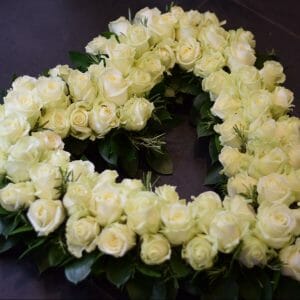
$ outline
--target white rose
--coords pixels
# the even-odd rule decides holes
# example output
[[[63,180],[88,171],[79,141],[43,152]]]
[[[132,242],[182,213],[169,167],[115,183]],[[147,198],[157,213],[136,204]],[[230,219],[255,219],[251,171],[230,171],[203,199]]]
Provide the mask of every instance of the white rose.
[[[239,173],[234,176],[235,177],[230,177],[228,180],[227,185],[227,189],[228,195],[232,197],[233,196],[240,194],[244,194],[245,195],[249,194],[251,195],[256,187],[257,181],[255,178],[253,178],[246,173]]]
[[[228,211],[222,211],[217,213],[213,219],[210,225],[209,231],[209,235],[213,238],[217,240],[218,250],[224,253],[230,253],[235,249],[246,232],[248,228],[243,221],[239,218],[233,213]]]
[[[61,225],[65,218],[65,213],[61,201],[57,200],[56,201],[43,199],[38,199],[31,204],[27,213],[27,216],[34,229],[38,234],[38,236],[46,236],[53,232]]]
[[[1,120],[0,125],[0,133],[1,143],[5,143],[12,144],[16,143],[18,139],[28,134],[30,130],[30,125],[26,119],[25,117],[20,114],[12,114],[8,116]]]
[[[69,113],[70,115],[69,110],[52,108],[54,109],[47,109],[45,113],[39,121],[39,124],[42,128],[51,130],[55,132],[61,136],[63,138],[64,138],[69,135],[70,126]]]
[[[0,150],[0,176],[3,175],[7,174],[6,173],[6,165],[8,156],[7,152],[3,151]]]
[[[41,76],[43,77],[39,77],[36,83],[36,90],[35,88],[37,98],[38,100],[43,106],[45,108],[53,107],[54,108],[65,108],[68,106],[69,102],[68,98],[65,93],[66,91],[66,85],[64,81],[59,77],[47,77]]]
[[[154,193],[146,191],[138,191],[132,193],[129,195],[124,207],[127,218],[127,222],[129,227],[133,230],[140,235],[150,233],[155,233],[158,231],[160,224],[160,215],[158,203],[158,197]]]
[[[300,199],[300,184],[299,186],[300,178],[300,169],[296,170],[292,170],[287,177],[288,179],[288,184],[297,199]]]
[[[35,190],[33,184],[30,182],[23,182],[19,183],[10,183],[0,190],[0,203],[2,207],[6,210],[11,212],[26,208],[35,200]]]
[[[168,70],[174,67],[176,61],[174,51],[173,49],[174,45],[174,41],[171,39],[167,39],[163,41],[162,41],[156,45],[155,49],[154,47],[154,52],[158,54],[159,57],[161,62],[167,70]]]
[[[257,178],[273,173],[278,173],[282,172],[287,163],[288,159],[288,158],[285,152],[281,149],[277,147],[272,149],[272,150],[261,157],[255,157],[251,162],[249,166],[248,172],[251,177]]]
[[[220,91],[227,92],[231,94],[232,94],[233,84],[232,85],[232,80],[230,74],[229,74],[223,70],[219,70],[210,74],[207,78],[206,76],[202,81],[202,88],[203,90],[211,93],[214,97],[220,94],[222,92]]]
[[[198,58],[199,59],[201,52],[200,45],[201,44],[195,40],[197,39],[191,38],[187,38],[187,39],[179,41],[176,48],[176,60],[179,65],[184,69],[188,71],[192,70],[196,62]]]
[[[69,216],[79,213],[88,214],[90,206],[90,201],[92,193],[91,192],[91,188],[86,184],[85,184],[78,182],[70,182],[69,184],[68,182],[67,190],[63,198],[63,204],[67,211]]]
[[[226,47],[227,43],[228,34],[226,30],[219,26],[214,24],[209,25],[202,28],[201,29],[198,34],[198,40],[205,46],[203,47],[208,47],[218,51],[222,50]]]
[[[272,101],[273,101],[271,109],[272,113],[275,117],[278,117],[285,114],[292,106],[293,98],[294,100],[294,95],[292,91],[283,87],[276,87],[272,94],[273,94]]]
[[[125,255],[127,251],[134,247],[136,243],[135,240],[135,235],[133,231],[126,225],[117,223],[113,223],[102,230],[98,239],[97,243],[99,250],[108,255],[116,257],[121,257]]]
[[[123,212],[122,204],[119,190],[117,185],[110,184],[105,184],[100,188],[94,189],[92,195],[90,208],[93,214],[101,226],[105,226],[117,221],[120,219]]]
[[[176,187],[174,186],[166,185],[166,184],[159,187],[155,187],[155,193],[159,196],[160,200],[164,202],[165,203],[174,203],[179,201],[179,196],[177,192],[176,191]]]
[[[286,276],[292,277],[294,279],[298,281],[300,281],[300,239],[298,238],[294,244],[286,247],[281,250],[279,256],[283,264],[281,269],[282,273]]]
[[[238,148],[233,148],[228,146],[224,146],[226,147],[223,147],[219,156],[219,160],[223,166],[224,170],[224,173],[229,177],[236,175],[236,174],[246,170],[248,168],[250,160],[250,156],[248,154],[239,152]]]
[[[300,167],[300,144],[296,144],[298,145],[291,145],[288,149],[288,154],[287,152],[289,159],[289,164],[295,169],[299,169]]]
[[[210,191],[202,193],[196,197],[192,197],[193,200],[190,205],[192,213],[193,218],[196,222],[197,228],[200,232],[207,233],[208,233],[209,226],[212,220],[218,211],[219,212],[222,208],[222,204],[219,195],[214,192]]]
[[[148,120],[151,116],[154,109],[154,105],[146,99],[144,98],[130,98],[125,104],[122,108],[120,112],[120,116],[121,122],[126,130],[135,131],[139,131],[143,129],[146,125]]]
[[[153,82],[151,74],[139,68],[133,68],[130,72],[128,78],[128,79],[131,83],[130,87],[129,88],[129,94],[132,95],[145,95],[143,94],[149,91],[150,91],[153,86],[154,86],[155,82]]]
[[[35,187],[36,193],[37,198],[54,200],[59,198],[61,195],[59,188],[62,183],[62,176],[59,167],[54,166],[48,163],[38,163],[32,167],[29,171],[29,175]]]
[[[257,119],[253,122],[251,122],[248,131],[248,137],[249,143],[247,144],[251,144],[252,141],[256,141],[258,140],[263,142],[264,141],[270,141],[272,145],[273,143],[274,145],[273,139],[276,138],[276,121],[273,119],[267,117],[266,119],[263,115],[262,117]]]
[[[82,178],[90,177],[94,175],[95,169],[95,167],[93,163],[89,161],[73,160],[75,161],[70,162],[68,166],[68,172],[72,174],[72,181],[78,181]]]
[[[24,75],[26,76],[21,76],[17,78],[13,81],[12,86],[13,90],[25,90],[30,91],[34,89],[36,85],[36,78],[30,76]]]
[[[57,65],[57,66],[49,70],[49,72],[48,72],[51,77],[61,77],[66,82],[69,75],[72,70],[68,65]]]
[[[86,52],[93,55],[96,55],[105,53],[107,45],[114,44],[117,42],[115,38],[108,39],[100,35],[99,35],[89,42],[85,48]]]
[[[256,235],[268,245],[276,249],[280,249],[286,245],[290,242],[292,238],[292,234],[295,228],[296,224],[296,220],[294,215],[291,210],[286,205],[282,204],[275,204],[271,206],[264,205],[260,205],[257,216],[256,231]]]
[[[61,136],[54,132],[50,130],[45,130],[41,131],[33,132],[32,135],[33,136],[37,138],[38,138],[41,143],[42,147],[43,147],[48,150],[54,150],[63,149],[64,145]]]
[[[122,16],[117,19],[111,22],[109,22],[108,27],[110,32],[112,32],[118,35],[122,35],[122,34],[126,35],[128,28],[131,24],[130,23],[125,17]]]
[[[264,266],[267,264],[268,256],[268,248],[266,244],[262,241],[254,236],[250,234],[248,234],[243,238],[242,243],[242,247],[238,258],[240,262],[248,268],[252,268],[255,266]]]
[[[239,28],[236,30],[230,30],[229,33],[229,38],[231,42],[245,42],[249,44],[252,48],[255,48],[256,44],[255,39],[254,41],[254,36],[252,33],[252,32],[244,30],[243,28]]]
[[[240,112],[241,106],[241,101],[240,99],[225,92],[221,92],[215,100],[214,104],[211,109],[212,114],[222,119],[223,120],[230,119],[230,120],[235,122],[236,120],[239,121],[241,120],[236,114]],[[221,124],[216,126],[216,128],[220,128],[222,132],[226,128],[228,129],[225,122]],[[235,141],[237,137],[234,137]],[[229,126],[232,128],[231,124]],[[232,133],[233,135],[233,130]]]
[[[113,184],[115,183],[118,176],[119,176],[117,172],[118,171],[112,170],[106,169],[108,170],[105,170],[98,175],[95,187],[94,186],[94,190],[96,193],[98,189],[101,190],[102,186],[108,184]]]
[[[196,19],[191,18],[191,15],[182,11],[182,13],[179,18],[178,14],[174,15],[174,14],[171,10],[171,14],[173,14],[177,20],[178,23],[176,27],[175,26],[176,32],[176,40],[179,41],[183,39],[191,37],[196,38],[197,38],[198,30],[197,24],[194,24],[194,20]]]
[[[92,217],[88,216],[83,218],[75,219],[69,218],[66,224],[66,239],[68,250],[71,254],[78,258],[82,258],[82,252],[85,251],[89,253],[96,249],[97,243],[97,237],[100,232],[100,228],[98,222]]]
[[[109,56],[107,60],[108,64],[109,63],[115,68],[120,71],[121,71],[124,76],[128,75],[129,72],[134,62],[135,50],[133,47],[123,43],[115,43],[117,44],[110,45],[107,47],[106,52]]]
[[[117,108],[115,104],[111,102],[104,102],[98,105],[94,105],[92,109],[89,113],[89,126],[93,131],[95,134],[97,138],[103,137],[106,134],[113,128],[115,128],[119,126],[119,119],[117,113]]]
[[[167,260],[169,260],[171,256],[171,249],[170,245],[168,241],[163,235],[159,234],[147,234],[142,236],[141,252],[140,255],[143,262],[148,265],[156,265],[161,264]]]
[[[281,117],[276,123],[276,130],[275,135],[278,140],[283,144],[294,144],[295,142],[300,140],[300,129],[299,131],[300,125],[300,118],[295,117],[291,117],[285,116],[287,117]]]
[[[204,20],[202,21],[204,25],[214,24],[217,25],[221,25],[216,14],[209,11],[208,11],[204,13],[203,12],[203,16]],[[199,15],[199,12],[197,11],[191,11],[195,13],[192,15],[194,15],[198,13]],[[222,21],[221,23],[225,24],[223,23],[225,22],[226,24],[226,21]]]
[[[126,34],[122,35],[119,37],[122,43],[125,43],[135,48],[135,53],[137,58],[139,57],[145,52],[149,49],[149,39],[150,37],[149,30],[143,26],[138,24],[133,24],[127,28],[127,30]]]
[[[70,130],[70,134],[76,138],[83,140],[89,138],[91,135],[91,129],[89,126],[89,109],[90,108],[85,105],[73,103],[68,108],[69,112]]]
[[[152,21],[152,20],[154,16],[159,16],[161,13],[159,9],[155,7],[156,8],[151,9],[148,7],[146,7],[138,11],[135,15],[134,19],[134,23],[139,23],[144,24],[146,20],[147,23]]]
[[[212,267],[216,256],[218,251],[216,242],[212,241],[208,236],[204,235],[198,235],[184,245],[182,249],[182,257],[191,265],[194,270],[199,271]]]
[[[163,205],[161,209],[161,219],[163,223],[162,232],[165,235],[172,245],[179,245],[190,240],[195,233],[195,223],[192,216],[192,208],[184,203],[177,202],[179,203],[174,203]]]
[[[210,74],[221,69],[225,64],[225,59],[221,52],[208,50],[210,51],[205,51],[200,59],[196,61],[194,66],[193,73],[197,76],[203,77],[207,77]]]
[[[61,167],[62,169],[66,169],[66,167],[70,161],[70,156],[72,155],[68,152],[60,149],[52,151],[47,151],[46,155],[43,156],[43,162],[45,162],[51,164],[51,165]]]
[[[8,94],[4,98],[5,110],[5,114],[8,115],[12,114],[19,113],[25,117],[33,128],[41,114],[40,110],[42,105],[34,99],[33,92],[26,90],[13,90],[8,92]]]
[[[71,97],[72,97],[73,102],[78,101],[92,101],[96,98],[97,94],[96,88],[91,80],[89,72],[83,73],[78,70],[72,70],[69,75],[67,81]]]
[[[99,79],[99,83],[101,83],[105,99],[114,103],[119,106],[124,104],[127,100],[128,96],[128,88],[129,84],[120,71],[116,69],[112,68],[107,68],[101,75]]]
[[[232,71],[236,70],[245,65],[249,65],[250,66],[254,65],[256,59],[254,50],[249,43],[248,43],[244,41],[239,41],[237,42],[233,42],[226,48],[225,53],[227,57],[227,62],[230,69]]]
[[[273,61],[265,61],[263,67],[260,71],[261,76],[265,87],[266,88],[272,91],[276,85],[277,85],[284,82],[286,78],[285,74],[283,72],[283,67],[279,62]]]
[[[258,198],[259,203],[265,202],[269,202],[271,204],[281,203],[284,204],[289,205],[294,202],[294,198],[292,192],[289,186],[287,177],[283,175],[276,173],[271,173],[271,174],[259,178],[257,186]]]

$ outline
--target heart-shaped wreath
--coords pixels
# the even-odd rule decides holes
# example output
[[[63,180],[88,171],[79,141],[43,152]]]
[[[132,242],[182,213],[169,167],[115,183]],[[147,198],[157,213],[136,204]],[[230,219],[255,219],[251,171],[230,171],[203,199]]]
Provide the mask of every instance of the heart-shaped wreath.
[[[131,299],[174,299],[179,286],[191,294],[226,299],[249,299],[249,289],[257,299],[270,299],[278,284],[280,273],[300,281],[300,211],[297,202],[300,198],[300,122],[298,118],[289,116],[294,93],[280,85],[285,79],[282,66],[271,57],[255,57],[255,41],[251,32],[240,29],[226,31],[213,12],[185,11],[174,5],[165,13],[147,8],[140,10],[133,19],[121,17],[109,24],[109,31],[93,39],[86,47],[86,54],[71,51],[70,55],[76,69],[60,64],[39,78],[24,76],[16,78],[5,95],[0,114],[0,169],[1,173],[0,208],[0,253],[19,245],[22,250],[21,257],[32,255],[41,272],[51,267],[64,267],[67,279],[76,283],[91,275],[104,276],[117,287],[125,286]],[[180,198],[173,186],[163,185],[154,189],[149,173],[145,173],[144,180],[128,179],[116,181],[118,173],[110,169],[97,174],[93,161],[99,171],[104,165],[115,168],[132,177],[151,167],[154,171],[164,174],[172,173],[172,164],[167,152],[164,134],[168,128],[176,125],[176,108],[180,106],[192,97],[191,121],[197,128],[198,137],[208,136],[212,168],[205,183],[217,189],[223,198],[213,191],[202,193],[188,202]]]

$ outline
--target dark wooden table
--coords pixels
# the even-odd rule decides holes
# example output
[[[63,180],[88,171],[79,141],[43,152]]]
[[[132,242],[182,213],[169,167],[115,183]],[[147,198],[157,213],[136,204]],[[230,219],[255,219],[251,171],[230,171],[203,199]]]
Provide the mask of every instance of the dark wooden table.
[[[83,51],[84,47],[90,40],[101,32],[106,31],[108,22],[122,15],[127,15],[128,7],[133,12],[146,6],[157,6],[162,9],[171,1],[159,0],[145,1],[137,0],[133,1],[95,0],[42,0],[1,0],[0,8],[0,88],[9,87],[12,74],[22,75],[26,74],[35,76],[45,70],[58,64],[68,63],[68,50],[74,50]],[[227,20],[226,28],[233,28],[242,27],[252,31],[255,35],[257,43],[257,50],[261,52],[274,49],[284,66],[287,77],[286,86],[294,91],[296,108],[294,113],[300,116],[300,6],[298,0],[266,0],[262,1],[250,0],[186,0],[175,2],[187,9],[209,10],[215,12],[219,18]],[[25,261],[17,261],[13,254],[0,256],[0,299],[121,299],[119,293],[106,284],[98,284],[91,280],[75,286],[66,281],[62,271],[51,271],[39,277],[38,272],[31,262]],[[187,198],[205,190],[202,185],[208,165],[206,144],[197,142],[194,129],[185,122],[168,134],[168,142],[172,157],[175,163],[174,175],[161,178],[160,183],[170,183],[178,186],[178,190],[182,196]]]

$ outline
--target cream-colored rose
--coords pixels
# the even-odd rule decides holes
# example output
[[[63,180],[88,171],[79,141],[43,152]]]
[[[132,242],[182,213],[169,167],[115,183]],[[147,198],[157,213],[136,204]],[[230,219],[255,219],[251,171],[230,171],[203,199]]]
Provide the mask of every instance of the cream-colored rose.
[[[20,114],[12,114],[8,116],[3,118],[0,122],[0,139],[1,139],[0,143],[3,144],[3,143],[12,144],[16,143],[18,139],[28,134],[30,130],[30,125],[26,119],[26,117],[25,117]]]
[[[24,90],[20,89],[21,90],[12,90],[8,92],[8,94],[4,97],[5,111],[5,115],[8,115],[18,113],[25,117],[33,128],[41,114],[40,110],[42,106],[41,103],[38,103],[34,96],[33,92],[28,90]]]
[[[88,102],[92,101],[96,98],[97,94],[96,88],[91,80],[89,72],[87,72],[83,73],[78,70],[72,70],[69,75],[67,81],[71,97],[73,102],[80,101],[88,101]]]
[[[291,210],[286,205],[282,204],[275,204],[270,206],[266,205],[260,205],[257,216],[256,231],[256,235],[268,245],[276,249],[280,249],[286,245],[291,241],[293,232],[295,228],[296,224],[296,220],[294,215]]]
[[[19,183],[10,183],[0,190],[0,203],[2,207],[6,210],[11,212],[20,210],[29,207],[29,206],[35,199],[35,192],[34,185],[30,182],[23,182]]]
[[[93,214],[101,226],[105,226],[117,221],[121,218],[123,211],[120,192],[117,184],[104,184],[101,188],[93,189],[92,197],[90,203],[90,208]]]
[[[232,83],[232,80],[230,74],[229,74],[223,70],[219,70],[210,74],[209,76],[204,78],[202,81],[202,88],[203,90],[211,93],[214,97],[214,98],[222,92],[220,91],[227,92],[232,95],[232,90],[236,89],[235,88]]]
[[[279,84],[284,82],[286,78],[285,74],[283,72],[283,67],[279,62],[273,61],[266,61],[263,67],[260,71],[261,76],[263,81],[264,87],[271,91],[273,90],[275,86]]]
[[[249,166],[248,172],[250,176],[251,176],[258,179],[259,177],[268,175],[272,173],[278,173],[282,172],[288,161],[288,158],[285,152],[281,149],[277,147],[272,149],[272,150],[261,157],[255,157],[251,162]]]
[[[252,268],[255,266],[265,266],[267,262],[268,258],[268,248],[266,244],[262,241],[251,234],[248,234],[243,238],[242,243],[242,247],[238,258],[240,262],[248,268]]]
[[[231,71],[234,71],[238,69],[243,66],[247,65],[251,66],[254,65],[256,59],[254,50],[251,46],[250,44],[245,41],[234,41],[225,49],[225,53],[227,57],[227,63]]]
[[[219,26],[214,24],[209,25],[202,28],[201,29],[198,34],[198,39],[202,44],[205,47],[211,48],[215,51],[221,51],[226,47],[227,43],[228,34],[226,30]]]
[[[154,109],[154,105],[146,99],[144,98],[139,98],[135,97],[128,100],[122,108],[120,112],[120,116],[121,122],[126,130],[135,131],[139,131],[143,129],[146,125],[148,120],[151,116]]]
[[[154,193],[146,191],[138,191],[132,193],[129,195],[124,207],[127,218],[127,222],[129,227],[133,230],[140,235],[151,233],[155,233],[158,231],[160,224],[160,215],[158,203],[158,197]]]
[[[62,183],[62,176],[59,167],[54,166],[48,163],[39,163],[30,168],[29,173],[30,178],[34,185],[36,191],[35,195],[41,199],[49,199],[51,200],[58,199],[61,195],[59,188]]]
[[[85,184],[78,182],[70,182],[69,184],[68,182],[67,190],[63,198],[63,204],[67,211],[69,216],[80,213],[84,215],[89,213],[90,203],[91,195],[92,197],[91,188],[86,184]]]
[[[283,87],[276,87],[272,94],[273,94],[272,101],[272,105],[271,109],[272,113],[275,117],[279,117],[283,115],[292,107],[292,103],[294,98],[294,95],[292,91]]]
[[[245,195],[252,194],[257,184],[257,180],[246,173],[239,173],[234,176],[235,177],[230,177],[228,180],[227,185],[227,189],[228,195],[232,197],[239,194],[243,194]]]
[[[236,175],[236,174],[246,170],[249,167],[250,157],[248,154],[239,152],[238,148],[233,148],[228,146],[224,146],[226,147],[223,147],[219,156],[219,160],[223,166],[224,170],[224,173],[229,177]]]
[[[117,19],[111,22],[109,22],[108,27],[110,32],[112,32],[118,35],[122,35],[122,34],[126,35],[128,28],[131,25],[129,21],[123,16],[122,16]]]
[[[298,281],[300,281],[300,238],[298,238],[295,243],[295,244],[288,246],[284,248],[280,251],[279,257],[283,264],[281,269],[282,273],[286,276],[292,277],[294,279]]]
[[[194,270],[199,271],[212,267],[216,256],[218,251],[217,247],[217,243],[207,235],[202,235],[202,234],[195,237],[182,247],[182,257],[191,265]]]
[[[229,253],[233,251],[237,246],[240,242],[240,241],[248,230],[248,222],[244,222],[233,213],[228,211],[221,211],[216,214],[212,221],[210,225],[209,231],[209,235],[217,241],[218,250],[224,253]]]
[[[161,219],[163,223],[162,232],[167,238],[172,245],[179,245],[190,240],[194,236],[195,232],[195,223],[192,214],[192,210],[191,206],[178,202],[180,203],[174,203],[162,205],[161,210]]]
[[[69,110],[52,108],[54,109],[47,109],[45,113],[39,121],[39,126],[45,129],[48,129],[53,131],[60,135],[63,139],[64,138],[69,134],[70,127]]]
[[[155,188],[155,193],[159,196],[160,200],[164,202],[165,203],[174,203],[179,201],[179,196],[177,192],[176,193],[176,188],[175,186],[165,185],[167,184],[160,186]]]
[[[220,22],[218,19],[218,18],[215,13],[209,12],[211,11],[206,11],[203,15],[204,20],[202,21],[204,25],[214,24],[217,25],[221,25],[221,23],[224,24],[227,22],[225,21]],[[193,10],[194,14],[199,13],[198,11],[194,11]]]
[[[179,41],[176,48],[176,60],[179,65],[184,69],[187,71],[191,71],[193,68],[196,62],[200,57],[201,54],[200,43],[195,40],[197,39],[191,38],[187,38],[187,39]]]
[[[155,8],[150,9],[149,7],[146,7],[138,11],[135,15],[134,19],[134,23],[139,24],[145,24],[145,22],[151,22],[154,16],[159,16],[161,13],[159,9],[155,7]]]
[[[141,252],[140,255],[143,262],[148,265],[156,265],[161,264],[166,261],[170,259],[171,255],[171,248],[169,242],[163,235],[159,234],[147,234],[142,236]]]
[[[61,200],[55,200],[57,201],[42,199],[38,199],[31,204],[27,213],[27,216],[34,229],[38,234],[38,236],[46,236],[53,232],[61,225],[65,218],[65,214],[63,206]]]
[[[94,188],[94,192],[97,192],[98,189],[101,190],[102,186],[108,184],[113,184],[115,183],[118,176],[119,176],[117,172],[118,171],[112,170],[107,169],[102,172],[97,176],[97,180]]]
[[[120,122],[119,120],[117,108],[115,104],[111,102],[103,102],[103,103],[96,105],[95,104],[90,112],[89,110],[89,126],[93,131],[93,132],[97,138],[101,138],[102,137],[106,134],[113,128],[114,128],[118,127]]]
[[[140,69],[150,74],[152,79],[155,83],[159,82],[162,77],[164,70],[165,72],[165,67],[161,60],[159,55],[157,52],[153,51],[154,52],[146,52],[137,60],[135,65]]]
[[[64,145],[64,144],[60,135],[59,135],[53,131],[49,130],[45,130],[41,131],[33,132],[32,135],[33,136],[37,138],[38,138],[41,143],[42,147],[48,150],[54,150],[63,149]]]
[[[281,203],[283,204],[290,205],[295,200],[292,194],[292,192],[289,186],[287,177],[283,175],[276,173],[271,173],[271,174],[259,178],[257,186],[258,198],[259,203],[265,202],[269,202],[271,204]]]
[[[211,109],[211,111],[213,115],[217,116],[223,120],[226,120],[230,119],[230,121],[226,123],[225,122],[221,124],[216,126],[220,131],[221,135],[224,136],[221,132],[224,131],[228,131],[228,124],[232,129],[232,123],[230,126],[229,123],[230,123],[238,121],[242,121],[242,120],[238,115],[237,117],[237,113],[239,113],[241,109],[241,101],[239,98],[226,93],[227,92],[221,92],[217,98],[215,100],[214,104]],[[237,137],[236,136],[232,138],[236,141]],[[235,134],[234,133],[231,129],[231,135]],[[232,145],[236,144],[235,143],[234,141]],[[228,139],[231,140],[231,138]]]
[[[260,117],[268,114],[272,105],[272,94],[268,92],[265,90],[257,90],[259,91],[255,91],[245,98],[243,98],[244,116],[251,122]]]
[[[127,100],[128,96],[128,88],[129,84],[120,71],[114,68],[107,68],[101,75],[98,83],[102,85],[101,89],[103,90],[103,94],[106,100],[114,103],[119,106],[124,104]]]
[[[100,35],[91,40],[86,46],[85,49],[87,53],[94,55],[102,54],[105,53],[106,48],[110,43],[114,43],[118,42],[114,39],[116,38],[110,39],[108,39]]]
[[[300,199],[300,184],[299,186],[300,178],[300,169],[296,170],[293,170],[287,175],[288,183],[289,186],[293,192],[293,193],[297,199]]]
[[[136,243],[135,240],[135,234],[126,224],[113,223],[103,229],[98,238],[97,244],[100,251],[108,255],[116,257],[121,257],[125,255],[130,249],[134,247]]]
[[[155,82],[153,82],[151,74],[139,68],[132,68],[128,76],[128,80],[132,83],[131,84],[129,88],[129,95],[143,95],[148,91],[150,91],[153,86],[154,86]]]
[[[276,121],[273,119],[263,116],[262,117],[255,120],[254,122],[250,123],[250,125],[248,131],[248,137],[250,148],[251,146],[252,141],[257,141],[262,142],[266,141],[273,145],[273,141],[274,137],[276,140]]]
[[[230,30],[229,33],[229,38],[231,42],[245,42],[249,44],[252,48],[255,48],[256,44],[253,33],[249,31],[247,31],[242,28],[238,28],[237,30]]]
[[[89,216],[78,219],[69,218],[66,224],[66,239],[68,250],[72,255],[78,258],[82,258],[82,252],[85,251],[89,253],[96,249],[97,243],[97,237],[100,232],[100,227],[95,218]]]
[[[75,161],[70,162],[68,166],[68,172],[72,174],[72,181],[80,181],[80,179],[93,176],[95,171],[95,167],[93,163],[89,161],[73,160]]]
[[[210,50],[208,51],[204,51],[202,57],[198,60],[196,61],[193,69],[193,73],[197,76],[203,77],[207,77],[208,75],[221,69],[225,64],[225,59],[221,52]]]
[[[49,72],[48,72],[51,77],[61,77],[66,82],[69,75],[72,70],[68,65],[57,65],[57,66],[49,70]]]
[[[6,174],[6,164],[8,156],[7,152],[0,150],[0,177],[2,174],[2,176]]]
[[[36,95],[38,102],[42,104],[44,108],[51,108],[49,107],[58,108],[65,108],[69,105],[69,100],[66,94],[66,85],[64,81],[59,77],[45,77],[43,76],[38,78],[35,89]]]
[[[192,213],[193,219],[194,219],[196,224],[199,231],[204,233],[208,233],[210,223],[218,211],[219,212],[222,208],[222,204],[219,195],[214,192],[210,191],[202,193],[196,197],[192,197],[193,200],[190,205]]]
[[[287,152],[289,159],[289,164],[295,169],[300,169],[300,144],[295,144],[297,145],[292,145],[288,148],[288,152]]]
[[[155,53],[158,54],[159,57],[161,62],[164,66],[166,70],[168,70],[174,67],[176,61],[174,52],[173,48],[175,44],[173,40],[171,39],[166,39],[157,44],[154,50]]]
[[[119,37],[122,43],[126,43],[126,44],[131,46],[135,49],[135,53],[137,59],[138,58],[145,52],[149,49],[149,41],[150,35],[149,30],[145,27],[141,25],[137,24],[133,24],[128,27],[127,30],[126,34],[122,35]]]
[[[61,167],[62,169],[66,169],[67,166],[70,161],[70,157],[71,155],[69,152],[59,149],[58,150],[48,151],[47,152],[43,157],[43,162],[49,163],[50,164],[54,166]]]
[[[26,76],[21,76],[17,78],[13,81],[12,86],[13,90],[25,90],[30,91],[34,89],[36,85],[36,78],[30,76],[24,75]]]
[[[295,141],[299,141],[300,139],[300,129],[299,131],[300,125],[300,118],[295,117],[291,117],[285,116],[286,117],[281,117],[276,123],[276,130],[275,135],[278,140],[283,144],[295,144]]]
[[[78,139],[83,140],[89,138],[91,135],[91,129],[89,126],[89,105],[84,105],[80,103],[78,106],[77,103],[73,103],[73,104],[69,106],[68,110],[69,110],[70,132],[71,135]]]
[[[197,24],[195,24],[196,20],[192,18],[190,14],[183,11],[182,10],[182,14],[180,14],[180,18],[176,12],[175,18],[176,18],[178,23],[175,27],[176,31],[176,40],[179,41],[183,39],[190,38],[190,37],[197,38],[198,30]],[[170,13],[174,16],[173,12]]]
[[[118,43],[110,45],[106,48],[106,52],[109,56],[110,57],[106,61],[118,70],[121,71],[124,76],[128,75],[129,72],[134,62],[135,50],[132,46],[122,43]]]

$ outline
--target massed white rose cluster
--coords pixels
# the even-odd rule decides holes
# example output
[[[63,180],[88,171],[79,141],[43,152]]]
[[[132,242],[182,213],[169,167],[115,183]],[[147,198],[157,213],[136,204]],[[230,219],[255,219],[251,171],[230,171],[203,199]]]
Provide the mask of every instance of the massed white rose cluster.
[[[159,264],[169,259],[173,246],[182,245],[182,256],[196,271],[211,268],[219,252],[232,253],[241,242],[241,250],[238,258],[244,266],[266,265],[268,261],[278,254],[283,264],[283,273],[300,281],[300,250],[298,237],[300,233],[300,208],[296,207],[300,199],[300,120],[287,115],[293,100],[293,93],[280,85],[285,79],[282,66],[274,61],[267,61],[261,70],[255,68],[255,42],[252,34],[242,29],[226,31],[215,15],[209,12],[202,14],[197,11],[184,12],[180,7],[174,6],[168,13],[161,13],[157,8],[139,10],[132,22],[122,17],[110,23],[108,28],[119,38],[98,36],[87,45],[86,51],[92,55],[107,54],[106,64],[94,64],[84,73],[65,66],[58,66],[50,71],[50,77],[33,78],[26,76],[18,78],[9,92],[1,109],[0,135],[1,139],[1,172],[9,177],[12,182],[0,191],[0,203],[6,210],[13,211],[29,207],[28,218],[39,235],[48,235],[66,220],[66,238],[69,252],[81,258],[83,251],[91,252],[97,248],[105,254],[121,257],[139,242],[141,259],[147,264]],[[214,126],[223,147],[219,159],[224,168],[224,173],[228,178],[228,195],[222,203],[218,195],[212,192],[203,193],[189,202],[181,200],[173,187],[163,186],[152,192],[146,191],[140,181],[126,179],[116,184],[116,173],[109,171],[98,174],[91,163],[79,161],[70,162],[69,154],[63,150],[62,139],[70,134],[79,139],[103,137],[112,128],[122,126],[129,130],[139,130],[144,127],[152,112],[154,106],[144,98],[149,90],[163,78],[164,72],[169,72],[175,64],[203,79],[203,89],[209,92],[213,102],[212,113],[221,119],[222,123]],[[33,132],[39,126],[52,130]],[[64,183],[67,188],[64,194],[60,188]],[[223,71],[227,66],[231,73]]]

